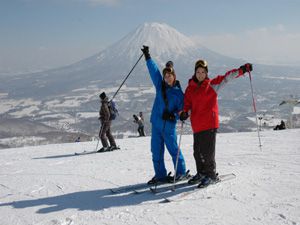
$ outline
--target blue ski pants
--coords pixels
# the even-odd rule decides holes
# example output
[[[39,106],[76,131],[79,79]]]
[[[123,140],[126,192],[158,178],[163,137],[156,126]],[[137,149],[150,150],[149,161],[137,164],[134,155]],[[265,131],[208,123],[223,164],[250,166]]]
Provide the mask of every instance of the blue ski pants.
[[[173,130],[168,131],[158,129],[152,124],[151,148],[152,155],[152,159],[156,178],[159,179],[163,178],[167,176],[167,171],[165,165],[164,158],[165,144],[166,146],[168,151],[171,156],[173,162],[174,168],[175,169],[177,153],[178,152],[178,148],[176,130],[171,129]],[[185,161],[182,153],[180,149],[176,174],[177,175],[185,175],[186,171]]]

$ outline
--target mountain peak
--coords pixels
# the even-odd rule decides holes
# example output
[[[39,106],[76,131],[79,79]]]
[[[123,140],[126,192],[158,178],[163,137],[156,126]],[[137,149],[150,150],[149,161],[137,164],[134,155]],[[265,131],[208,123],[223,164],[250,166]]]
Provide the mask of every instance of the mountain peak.
[[[155,22],[153,23],[145,23],[137,28],[133,33],[137,41],[138,39],[141,45],[146,45],[155,47],[156,51],[152,52],[155,54],[161,54],[173,52],[178,52],[178,54],[185,52],[187,48],[195,47],[195,43],[191,39],[179,32],[174,28],[164,23],[159,23]]]
[[[174,51],[178,55],[184,54],[187,50],[196,47],[195,43],[191,39],[179,32],[174,28],[164,23],[158,23],[145,23],[139,26],[114,45],[107,49],[110,53],[114,53],[114,55],[125,55],[131,57],[136,58],[136,56],[142,54],[140,50],[144,44],[145,45],[149,46],[151,55],[156,56],[165,55],[170,56],[174,56]]]

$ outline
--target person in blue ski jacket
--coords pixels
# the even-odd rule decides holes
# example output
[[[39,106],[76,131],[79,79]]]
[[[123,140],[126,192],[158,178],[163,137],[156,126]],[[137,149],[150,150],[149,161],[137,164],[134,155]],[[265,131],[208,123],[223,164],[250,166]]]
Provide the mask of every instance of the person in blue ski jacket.
[[[145,57],[147,67],[156,90],[156,94],[151,114],[150,121],[152,125],[151,145],[152,159],[155,175],[147,184],[153,184],[160,182],[173,181],[172,177],[168,176],[164,161],[165,144],[170,154],[175,168],[177,155],[179,147],[177,143],[176,124],[179,117],[179,112],[183,106],[184,95],[179,82],[176,79],[176,75],[173,67],[173,63],[169,61],[163,71],[163,76],[162,76],[156,63],[151,59],[148,46],[143,46],[142,51]],[[185,160],[180,149],[176,173],[176,179],[180,179],[186,175],[186,171]]]

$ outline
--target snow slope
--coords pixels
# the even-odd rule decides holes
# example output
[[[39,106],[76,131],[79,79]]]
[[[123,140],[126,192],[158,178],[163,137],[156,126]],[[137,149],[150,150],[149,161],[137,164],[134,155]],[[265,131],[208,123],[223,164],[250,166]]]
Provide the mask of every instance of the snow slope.
[[[149,147],[150,137],[117,140],[123,150],[99,154],[93,154],[74,156],[74,152],[95,150],[96,142],[92,142],[50,145],[0,150],[0,225],[23,224],[43,224],[47,225],[66,224],[134,224],[167,224],[252,224],[300,224],[300,129],[279,131],[267,131],[261,132],[263,147],[259,150],[257,133],[235,133],[217,134],[217,168],[220,174],[233,172],[237,175],[236,179],[215,185],[188,196],[184,201],[170,203],[159,203],[163,197],[179,194],[183,190],[157,195],[146,193],[138,195],[127,193],[111,195],[109,188],[145,182],[151,178],[153,174]],[[192,152],[192,136],[183,136],[182,144],[187,166],[194,173],[195,167]],[[170,158],[166,153],[167,168],[172,169]]]

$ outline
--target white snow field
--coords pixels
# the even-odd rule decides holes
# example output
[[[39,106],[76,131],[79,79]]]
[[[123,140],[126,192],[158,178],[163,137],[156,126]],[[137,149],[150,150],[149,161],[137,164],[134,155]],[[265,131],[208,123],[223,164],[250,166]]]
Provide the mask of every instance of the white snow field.
[[[160,203],[164,198],[180,194],[189,187],[155,195],[149,192],[138,194],[128,192],[116,194],[111,193],[110,188],[146,182],[153,177],[153,173],[150,150],[150,137],[116,140],[122,149],[117,151],[103,153],[75,156],[74,152],[94,151],[97,142],[62,144],[0,150],[0,225],[34,224],[53,225],[64,224],[75,225],[123,224],[138,225],[205,224],[210,225],[249,224],[264,224],[268,225],[285,224],[295,225],[300,223],[300,129],[278,131],[261,131],[262,148],[258,148],[258,138],[256,132],[246,133],[229,133],[217,135],[217,149],[216,153],[217,169],[220,174],[233,173],[237,175],[236,179],[220,183],[198,191],[177,202],[165,203]],[[188,168],[195,174],[195,165],[192,153],[192,135],[182,136],[182,147]],[[168,170],[173,170],[170,158],[166,151],[165,157]]]

